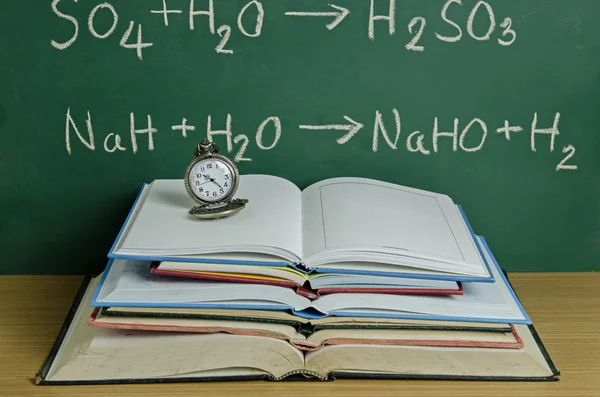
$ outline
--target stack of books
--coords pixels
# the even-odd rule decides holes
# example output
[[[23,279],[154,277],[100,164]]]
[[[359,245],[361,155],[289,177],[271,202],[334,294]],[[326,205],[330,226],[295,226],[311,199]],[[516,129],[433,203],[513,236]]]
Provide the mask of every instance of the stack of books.
[[[529,380],[558,380],[558,375],[531,322],[483,237],[475,235],[462,208],[445,195],[364,178],[335,178],[319,182],[302,191],[286,179],[263,175],[242,175],[237,196],[250,200],[246,209],[230,217],[213,220],[198,220],[187,213],[193,205],[181,180],[158,180],[143,186],[108,256],[110,260],[103,274],[86,280],[50,355],[38,376],[39,384],[157,382],[264,379],[268,380],[358,378]]]

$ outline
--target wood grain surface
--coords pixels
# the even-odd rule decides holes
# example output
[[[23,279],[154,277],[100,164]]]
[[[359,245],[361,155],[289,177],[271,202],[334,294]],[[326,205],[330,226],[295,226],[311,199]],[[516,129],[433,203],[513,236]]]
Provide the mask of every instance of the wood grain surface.
[[[438,395],[449,396],[600,396],[600,273],[510,273],[510,279],[524,305],[561,375],[561,381],[540,383],[514,382],[412,381],[384,381],[340,380],[324,383],[302,382],[243,382],[142,385],[78,386],[34,386],[34,378],[50,349],[82,280],[81,276],[0,276],[0,392],[0,396],[162,396],[274,396],[325,395],[332,397],[353,395],[392,396]]]

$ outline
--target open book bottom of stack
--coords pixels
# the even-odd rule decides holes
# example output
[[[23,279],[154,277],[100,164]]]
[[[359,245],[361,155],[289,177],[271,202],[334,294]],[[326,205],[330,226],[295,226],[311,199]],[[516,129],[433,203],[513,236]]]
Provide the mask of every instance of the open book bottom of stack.
[[[125,383],[263,379],[268,380],[358,378],[535,380],[556,380],[558,375],[532,325],[375,318],[331,317],[316,319],[301,318],[285,312],[220,309],[94,308],[89,305],[98,280],[87,278],[48,359],[38,375],[37,384]]]

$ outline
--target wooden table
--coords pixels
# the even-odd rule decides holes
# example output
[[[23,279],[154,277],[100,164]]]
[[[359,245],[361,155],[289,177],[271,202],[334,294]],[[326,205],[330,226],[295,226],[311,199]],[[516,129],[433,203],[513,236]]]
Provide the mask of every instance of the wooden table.
[[[361,394],[376,396],[426,395],[453,396],[472,396],[476,395],[497,396],[600,396],[600,273],[511,273],[510,279],[535,325],[556,366],[561,372],[561,381],[538,383],[438,381],[377,381],[341,380],[326,383],[290,382],[285,383],[257,382],[202,383],[158,385],[72,386],[34,386],[33,379],[53,343],[82,279],[78,276],[0,276],[0,396],[152,396],[156,395],[187,396],[279,396],[326,395],[331,397]]]

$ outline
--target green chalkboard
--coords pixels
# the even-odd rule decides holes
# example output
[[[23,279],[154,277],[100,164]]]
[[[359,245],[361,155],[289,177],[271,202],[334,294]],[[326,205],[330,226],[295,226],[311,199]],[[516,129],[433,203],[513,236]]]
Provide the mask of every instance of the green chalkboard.
[[[0,20],[0,273],[89,273],[104,268],[107,253],[142,183],[161,178],[181,178],[196,144],[212,130],[212,138],[237,161],[240,172],[282,175],[302,187],[321,179],[338,176],[368,177],[448,194],[466,210],[476,232],[485,236],[502,266],[511,271],[588,271],[600,269],[600,141],[600,2],[589,0],[452,1],[438,0],[336,0],[332,3],[313,0],[165,0],[52,1],[24,0],[3,3]]]

